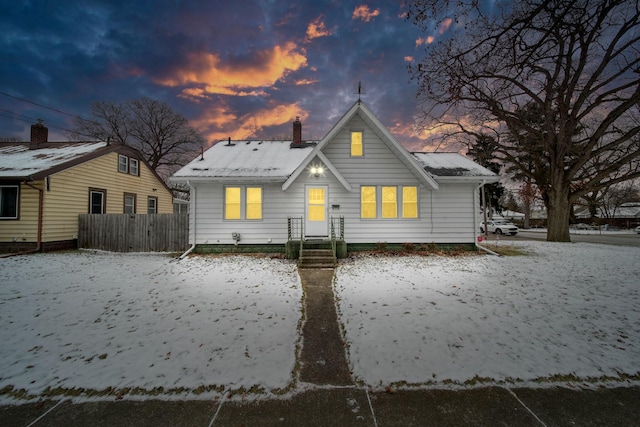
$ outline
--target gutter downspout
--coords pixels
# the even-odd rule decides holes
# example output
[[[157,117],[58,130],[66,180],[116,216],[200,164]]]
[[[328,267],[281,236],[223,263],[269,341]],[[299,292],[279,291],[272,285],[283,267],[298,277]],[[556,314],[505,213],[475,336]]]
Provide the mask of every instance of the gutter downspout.
[[[500,256],[499,254],[484,247],[480,245],[479,246],[477,228],[475,221],[477,218],[477,204],[474,199],[474,210],[473,208],[474,214],[474,237],[475,245],[478,250],[485,251],[491,255]],[[478,186],[477,190],[483,189],[484,185],[486,184],[486,180],[483,180],[481,184]],[[485,212],[485,217],[484,221],[486,222],[486,209]]]
[[[193,203],[189,202],[193,207],[193,212],[189,214],[193,216],[193,234],[194,238],[193,243],[190,248],[179,257],[178,260],[182,260],[194,250],[196,246],[196,216],[196,187],[191,185],[190,181],[187,179],[187,184],[191,190],[192,195],[191,195]]]
[[[30,182],[25,181],[25,185],[26,185],[35,190],[39,191],[38,215],[37,238],[37,247],[33,250],[27,251],[23,253],[33,253],[41,251],[42,242],[43,220],[43,208],[44,194],[44,190],[36,187],[29,183]]]

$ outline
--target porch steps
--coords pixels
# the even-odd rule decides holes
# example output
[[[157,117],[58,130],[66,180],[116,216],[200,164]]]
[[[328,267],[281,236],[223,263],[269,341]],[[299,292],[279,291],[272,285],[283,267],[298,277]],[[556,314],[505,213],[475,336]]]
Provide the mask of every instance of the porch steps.
[[[334,256],[332,249],[320,248],[311,248],[307,249],[303,248],[301,256],[299,260],[299,268],[334,268],[336,264],[336,259]]]

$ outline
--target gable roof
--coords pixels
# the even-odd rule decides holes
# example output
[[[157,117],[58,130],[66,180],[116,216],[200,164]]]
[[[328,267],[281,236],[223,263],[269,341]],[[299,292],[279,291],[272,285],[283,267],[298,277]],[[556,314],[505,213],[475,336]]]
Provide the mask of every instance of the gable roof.
[[[291,141],[261,141],[255,140],[233,141],[221,140],[205,151],[202,156],[195,159],[172,175],[171,179],[176,181],[212,179],[239,181],[259,181],[281,182],[287,179],[296,168],[313,149],[315,142],[307,142],[301,147],[291,148]]]
[[[108,145],[104,142],[67,142],[63,143],[47,143],[36,149],[30,149],[29,143],[0,143],[0,178],[13,179],[39,179],[44,176],[51,174],[51,170],[58,169],[62,166],[69,164],[78,164],[85,157],[102,150]]]
[[[207,181],[252,182],[282,182],[283,191],[287,190],[315,159],[320,160],[344,187],[348,191],[352,190],[351,185],[324,154],[322,150],[349,122],[357,113],[382,141],[415,176],[429,188],[436,190],[439,182],[449,181],[466,182],[476,182],[480,179],[487,182],[494,182],[501,178],[462,155],[457,153],[410,153],[399,143],[366,105],[357,100],[320,141],[305,141],[301,147],[291,147],[291,141],[280,140],[276,141],[244,140],[239,141],[223,140],[217,142],[200,156],[173,174],[170,180],[175,181]]]
[[[313,151],[296,169],[283,185],[283,191],[288,188],[309,164],[314,157],[339,133],[357,113],[374,131],[382,141],[417,178],[423,182],[426,186],[432,189],[437,189],[439,184],[425,171],[411,155],[389,132],[386,128],[366,105],[362,101],[358,100],[352,106],[332,128],[322,140],[318,144]]]
[[[0,180],[39,180],[56,173],[112,152],[122,153],[135,158],[145,164],[167,191],[171,191],[166,184],[142,157],[138,151],[131,147],[122,143],[108,143],[100,142],[52,142],[40,143],[37,149],[30,149],[30,142],[22,142],[0,143]]]
[[[458,182],[483,180],[487,182],[496,182],[500,180],[500,177],[488,169],[476,163],[462,154],[453,152],[413,152],[412,154],[417,160],[421,167],[430,174],[438,181],[454,181]]]

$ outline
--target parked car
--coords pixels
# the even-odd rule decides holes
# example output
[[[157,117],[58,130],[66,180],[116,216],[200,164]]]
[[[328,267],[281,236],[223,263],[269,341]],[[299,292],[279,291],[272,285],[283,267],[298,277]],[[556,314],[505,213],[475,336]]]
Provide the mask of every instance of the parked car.
[[[517,226],[506,220],[502,219],[487,220],[486,227],[484,222],[481,222],[480,226],[480,230],[483,234],[485,231],[497,234],[509,234],[513,236],[517,234],[519,230]]]
[[[593,227],[587,224],[583,223],[579,223],[575,225],[575,229],[580,230],[591,230],[595,227]]]
[[[638,227],[635,227],[635,232],[638,234],[640,234],[640,226],[636,226]]]

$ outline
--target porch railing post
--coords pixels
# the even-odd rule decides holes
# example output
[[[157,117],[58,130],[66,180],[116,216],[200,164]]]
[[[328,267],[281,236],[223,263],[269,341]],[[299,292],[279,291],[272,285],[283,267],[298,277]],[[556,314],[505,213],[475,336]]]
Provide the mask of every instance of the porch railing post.
[[[301,259],[303,254],[303,245],[304,237],[303,239],[304,233],[304,217],[301,217],[300,220],[300,244],[299,255],[299,259]]]

